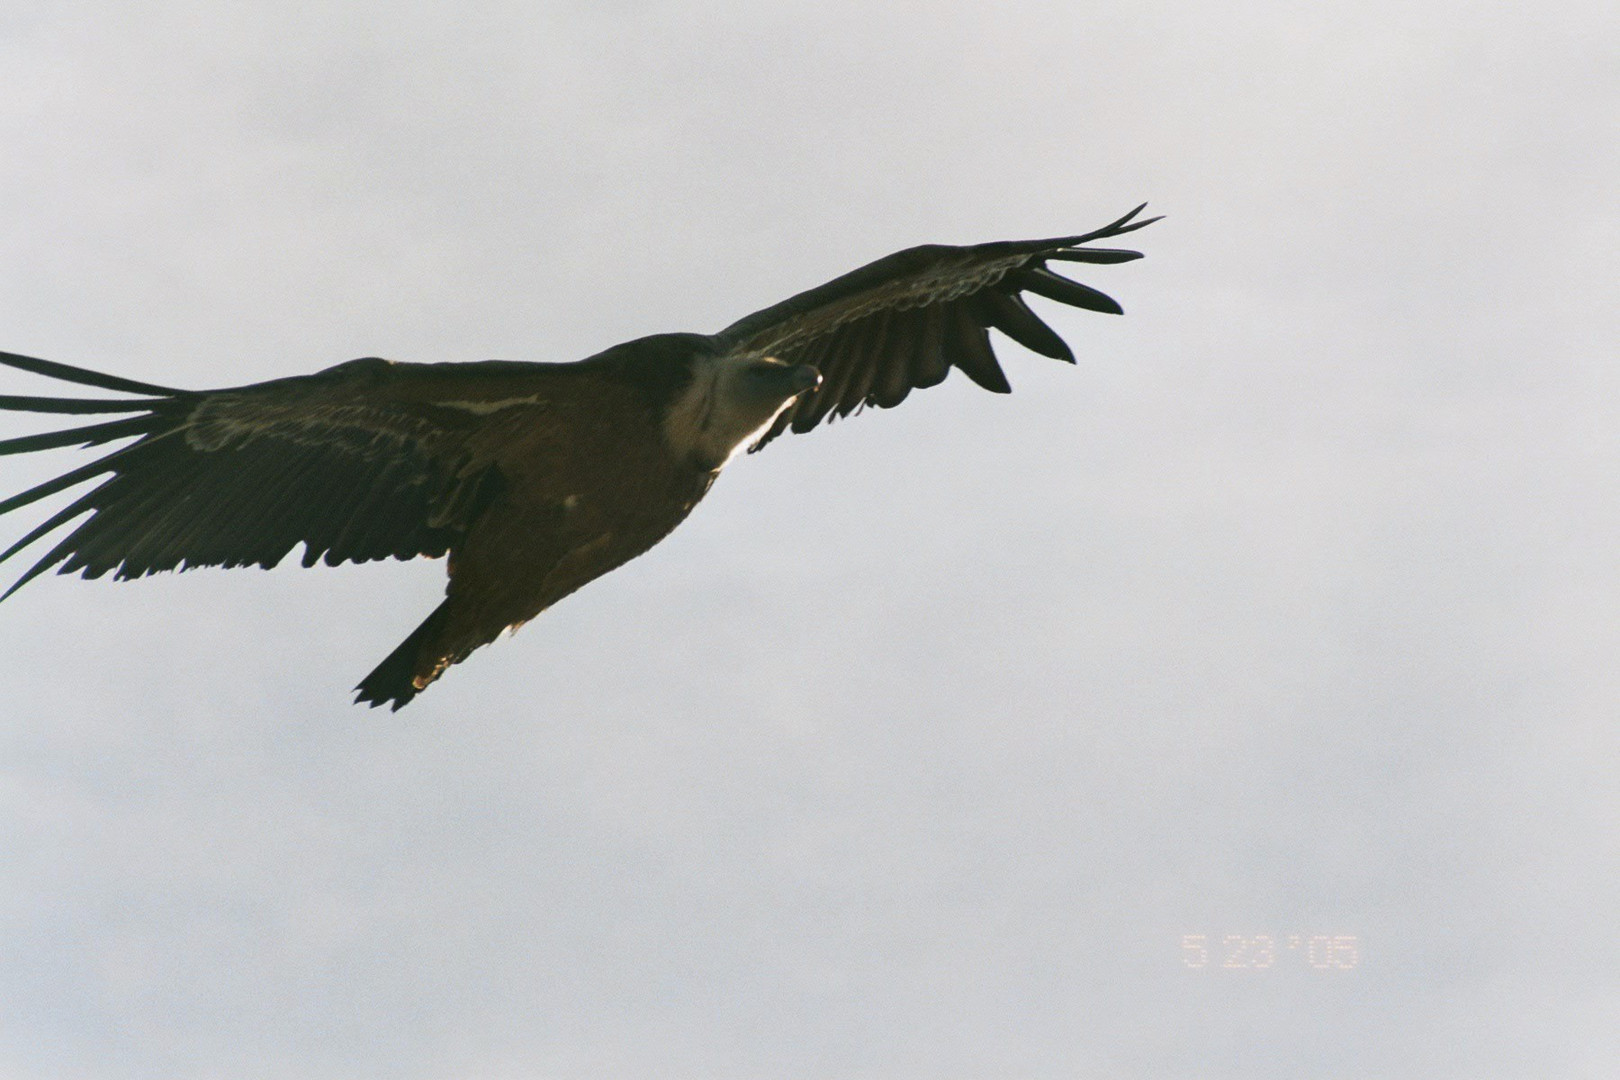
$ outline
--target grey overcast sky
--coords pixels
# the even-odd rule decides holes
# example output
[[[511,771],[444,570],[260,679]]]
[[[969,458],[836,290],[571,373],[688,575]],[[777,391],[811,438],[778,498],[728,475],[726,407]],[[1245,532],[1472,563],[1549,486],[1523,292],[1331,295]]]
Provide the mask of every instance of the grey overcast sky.
[[[1125,318],[1051,311],[1082,360],[1074,369],[1002,344],[1013,396],[988,396],[961,379],[739,461],[671,540],[466,663],[397,716],[351,707],[349,689],[434,605],[440,563],[171,575],[126,584],[43,577],[0,607],[0,1079],[673,1078],[1600,1078],[1620,1059],[1620,744],[1616,282],[1620,25],[1609,3],[627,3],[10,3],[0,12],[0,347],[184,387],[240,384],[373,354],[404,360],[571,359],[652,331],[710,329],[902,246],[1080,232],[1147,200],[1168,219],[1137,235],[1147,260],[1081,275],[1123,301]],[[0,463],[7,493],[81,461],[68,451]],[[8,373],[3,393],[47,392],[45,381]],[[6,543],[40,517],[7,518]]]

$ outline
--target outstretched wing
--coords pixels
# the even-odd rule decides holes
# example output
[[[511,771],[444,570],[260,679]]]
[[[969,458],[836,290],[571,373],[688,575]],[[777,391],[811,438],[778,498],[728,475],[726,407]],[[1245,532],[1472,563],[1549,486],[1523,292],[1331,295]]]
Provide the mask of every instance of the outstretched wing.
[[[1026,291],[1079,308],[1118,315],[1123,310],[1110,296],[1048,270],[1048,260],[1109,265],[1141,258],[1137,251],[1080,246],[1138,230],[1159,218],[1137,219],[1145,204],[1107,226],[1081,236],[963,246],[926,245],[901,251],[742,319],[716,336],[723,346],[740,353],[761,353],[819,368],[824,382],[785,410],[753,449],[758,449],[783,431],[806,432],[830,416],[843,417],[867,404],[887,408],[900,404],[913,389],[936,385],[955,367],[986,390],[1005,394],[1011,389],[996,359],[987,330],[993,327],[1037,353],[1074,363],[1074,356],[1064,341],[1029,309],[1021,294]]]
[[[113,570],[120,579],[197,566],[275,565],[302,543],[304,565],[445,554],[502,482],[495,466],[469,449],[469,439],[490,409],[478,405],[478,386],[508,393],[514,380],[533,380],[532,370],[550,365],[483,364],[395,365],[380,359],[353,361],[316,374],[225,390],[195,392],[157,386],[9,353],[0,353],[0,364],[70,382],[140,397],[115,399],[0,396],[0,409],[65,414],[132,414],[90,425],[0,441],[0,455],[74,445],[93,446],[133,437],[134,442],[0,503],[0,515],[95,479],[106,478],[2,552],[1,562],[71,521],[85,519],[32,566],[2,597],[51,567],[96,578]]]

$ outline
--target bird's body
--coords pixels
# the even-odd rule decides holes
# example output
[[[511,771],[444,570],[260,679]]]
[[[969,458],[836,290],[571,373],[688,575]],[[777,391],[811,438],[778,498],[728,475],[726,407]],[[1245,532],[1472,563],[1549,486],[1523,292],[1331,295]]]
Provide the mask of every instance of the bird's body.
[[[1096,233],[1048,241],[909,249],[749,317],[716,335],[668,334],[633,341],[577,363],[402,364],[378,359],[351,361],[318,373],[217,391],[179,391],[4,352],[1,364],[138,398],[88,399],[0,396],[0,409],[58,413],[135,413],[127,418],[0,442],[0,454],[136,439],[119,450],[1,503],[1,514],[99,476],[111,475],[0,554],[1,561],[68,522],[90,514],[10,589],[49,569],[124,578],[196,566],[275,565],[301,544],[304,564],[449,555],[446,599],[358,688],[360,701],[399,707],[470,652],[653,546],[684,520],[737,450],[869,405],[891,407],[914,388],[937,384],[954,365],[988,390],[1007,390],[985,330],[992,325],[1039,352],[1072,360],[1062,340],[1028,311],[1017,293],[1026,288],[1077,306],[1117,312],[1112,300],[1044,269],[1046,258],[1103,263],[1134,259],[1138,253],[1075,246],[1139,228],[1135,213]]]

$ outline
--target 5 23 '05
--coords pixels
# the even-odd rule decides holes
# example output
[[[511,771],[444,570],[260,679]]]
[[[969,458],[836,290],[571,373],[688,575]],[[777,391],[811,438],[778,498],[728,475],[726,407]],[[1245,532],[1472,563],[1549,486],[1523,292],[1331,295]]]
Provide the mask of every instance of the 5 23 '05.
[[[1293,952],[1309,967],[1319,970],[1351,970],[1360,963],[1359,941],[1355,935],[1287,935],[1276,937],[1269,935],[1222,935],[1186,934],[1180,939],[1183,964],[1190,969],[1261,970],[1276,967],[1280,957]]]

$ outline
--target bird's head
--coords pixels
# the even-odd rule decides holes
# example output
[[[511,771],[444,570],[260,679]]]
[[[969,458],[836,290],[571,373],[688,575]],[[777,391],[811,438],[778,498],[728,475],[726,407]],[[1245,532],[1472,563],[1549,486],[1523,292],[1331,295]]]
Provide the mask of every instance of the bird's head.
[[[694,358],[690,381],[670,409],[664,424],[667,439],[676,450],[712,470],[719,470],[742,448],[755,441],[796,398],[820,385],[822,377],[816,368],[759,355],[720,354]]]

